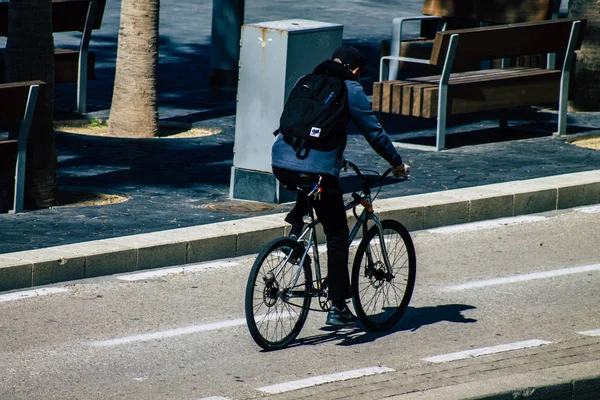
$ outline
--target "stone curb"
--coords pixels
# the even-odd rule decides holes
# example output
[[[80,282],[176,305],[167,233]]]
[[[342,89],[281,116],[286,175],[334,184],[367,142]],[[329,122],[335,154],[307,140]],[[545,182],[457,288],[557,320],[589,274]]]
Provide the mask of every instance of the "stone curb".
[[[600,376],[564,381],[546,385],[531,387],[525,387],[521,389],[505,391],[505,392],[473,398],[470,400],[513,400],[517,399],[540,400],[548,399],[559,400],[590,400],[600,396]]]
[[[436,388],[396,395],[390,395],[388,399],[407,400],[435,400],[439,399],[456,400],[586,400],[597,399],[600,394],[600,375],[596,372],[600,366],[600,360],[596,360],[585,362],[574,361],[558,367],[549,367],[524,373],[517,373],[499,377],[488,378],[485,373],[473,372],[474,378],[469,383],[441,384]],[[514,365],[519,365],[513,361]]]
[[[287,225],[283,220],[283,213],[156,232],[4,254],[0,254],[0,291],[5,291],[85,278],[227,258],[256,253],[271,240],[287,233]],[[380,219],[395,219],[400,221],[411,231],[456,224],[542,212],[600,203],[600,170],[596,170],[527,180],[507,182],[498,184],[378,200],[375,205]]]

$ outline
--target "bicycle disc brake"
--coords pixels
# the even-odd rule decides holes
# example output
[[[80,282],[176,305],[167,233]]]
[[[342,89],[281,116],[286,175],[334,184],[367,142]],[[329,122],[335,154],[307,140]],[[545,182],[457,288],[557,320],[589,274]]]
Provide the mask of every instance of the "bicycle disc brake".
[[[271,307],[275,305],[278,299],[279,295],[279,286],[271,272],[262,278],[265,284],[263,291],[263,302],[267,307]]]
[[[385,280],[389,282],[388,275],[386,272],[384,263],[382,261],[378,261],[367,267],[365,273],[365,277],[368,277],[370,282],[372,286],[377,288],[381,286]]]

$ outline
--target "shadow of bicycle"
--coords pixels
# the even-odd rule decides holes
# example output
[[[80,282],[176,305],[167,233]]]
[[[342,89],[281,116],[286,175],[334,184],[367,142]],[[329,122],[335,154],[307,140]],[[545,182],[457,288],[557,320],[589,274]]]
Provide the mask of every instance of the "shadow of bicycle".
[[[391,330],[380,332],[374,332],[366,331],[363,326],[359,324],[353,327],[338,329],[331,327],[324,327],[320,329],[323,333],[316,335],[300,338],[290,347],[306,345],[314,345],[331,342],[339,342],[338,345],[344,346],[348,346],[371,342],[383,337],[403,331],[409,331],[413,332],[424,326],[446,321],[454,323],[474,323],[478,321],[472,318],[468,318],[463,315],[464,311],[475,309],[476,307],[470,305],[460,304],[449,304],[427,307],[409,307],[399,323]]]

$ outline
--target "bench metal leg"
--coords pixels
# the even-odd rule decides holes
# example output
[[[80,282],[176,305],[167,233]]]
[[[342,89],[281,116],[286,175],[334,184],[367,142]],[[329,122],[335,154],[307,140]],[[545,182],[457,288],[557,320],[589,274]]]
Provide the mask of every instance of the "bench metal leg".
[[[402,148],[410,148],[422,150],[432,150],[439,151],[445,148],[445,138],[446,132],[448,84],[457,47],[459,37],[458,33],[451,36],[446,56],[445,61],[438,88],[437,120],[436,133],[436,144],[433,146],[417,145],[398,142],[395,143],[396,146]],[[391,59],[395,58],[406,59],[411,59],[404,57],[382,57],[382,64],[384,59]],[[381,65],[379,70],[382,71]]]
[[[580,21],[574,21],[572,25],[570,37],[563,65],[561,76],[559,104],[559,108],[558,127],[557,132],[553,134],[559,136],[566,134],[567,122],[568,93],[569,89],[569,82],[572,65],[574,51],[580,28]]]
[[[438,107],[437,127],[436,138],[436,150],[439,151],[445,148],[446,121],[447,117],[447,108],[448,84],[457,47],[459,37],[457,34],[453,34],[450,39],[449,46],[439,84]]]
[[[13,209],[8,212],[14,214],[23,211],[24,199],[26,156],[29,132],[30,132],[32,122],[39,89],[39,85],[32,85],[30,88],[25,112],[23,120],[20,126],[18,138],[18,148],[17,159],[15,168]]]
[[[91,38],[91,35],[96,13],[97,5],[96,1],[92,0],[89,5],[84,29],[82,33],[79,52],[78,65],[77,94],[77,112],[82,114],[86,113],[87,91],[88,56],[89,43]]]
[[[399,18],[395,18],[393,21],[392,32],[390,47],[390,56],[400,56],[401,35],[402,29],[402,25],[403,19]],[[387,80],[392,80],[397,79],[398,73],[399,61],[391,60],[389,64],[387,73],[388,77]],[[380,75],[380,79],[383,79],[382,75]]]
[[[87,90],[87,52],[80,51],[79,54],[78,70],[77,91],[77,112],[81,114],[86,114]]]

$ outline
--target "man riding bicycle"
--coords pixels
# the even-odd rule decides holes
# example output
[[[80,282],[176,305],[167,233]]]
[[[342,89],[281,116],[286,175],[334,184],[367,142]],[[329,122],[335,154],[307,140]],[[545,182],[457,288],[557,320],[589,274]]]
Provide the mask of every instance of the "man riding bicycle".
[[[318,218],[322,224],[327,241],[328,299],[332,303],[326,319],[326,325],[343,326],[354,324],[357,320],[345,303],[351,296],[348,268],[349,232],[342,192],[338,180],[343,161],[343,154],[347,142],[346,123],[341,126],[335,137],[337,142],[335,148],[320,149],[312,148],[301,153],[296,149],[279,133],[272,148],[272,167],[275,177],[286,187],[305,189],[299,191],[295,206],[284,220],[292,225],[290,235],[299,236],[304,225],[302,218],[308,214],[307,193],[317,186],[318,195],[312,203]],[[406,178],[410,167],[403,162],[401,157],[377,119],[358,79],[364,68],[364,62],[359,50],[350,46],[341,46],[334,51],[331,60],[325,60],[315,68],[314,72],[338,77],[344,80],[347,91],[347,109],[349,120],[353,121],[375,151],[393,167],[392,174],[396,177]]]

